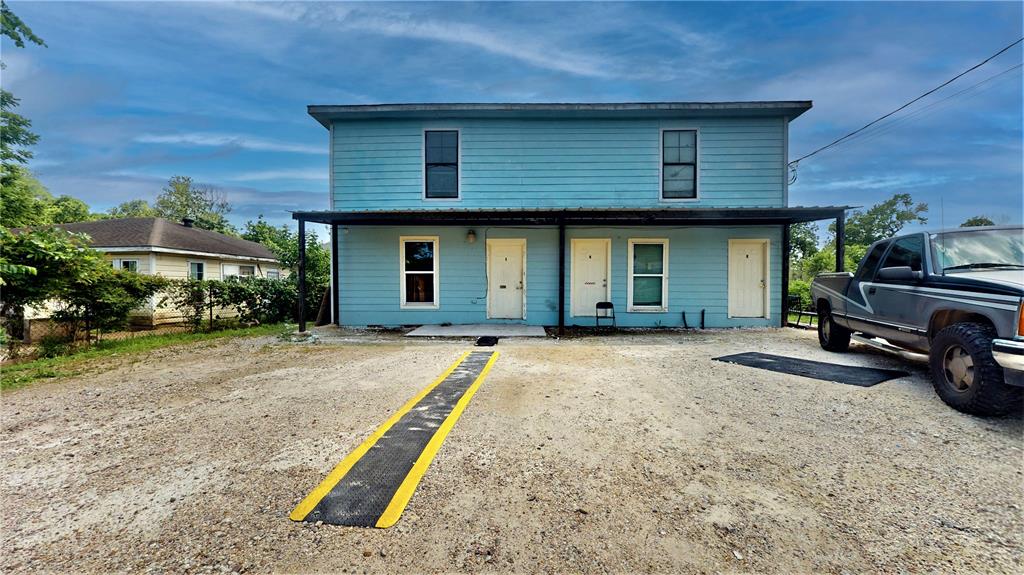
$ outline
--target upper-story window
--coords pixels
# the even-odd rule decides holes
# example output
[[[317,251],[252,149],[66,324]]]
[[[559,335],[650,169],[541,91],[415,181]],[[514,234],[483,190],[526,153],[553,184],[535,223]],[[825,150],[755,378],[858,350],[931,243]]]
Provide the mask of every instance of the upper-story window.
[[[663,130],[662,165],[662,199],[695,199],[697,195],[696,159],[697,155],[697,132],[693,130]]]
[[[427,130],[425,134],[425,198],[430,199],[457,199],[459,195],[459,132],[455,130]]]

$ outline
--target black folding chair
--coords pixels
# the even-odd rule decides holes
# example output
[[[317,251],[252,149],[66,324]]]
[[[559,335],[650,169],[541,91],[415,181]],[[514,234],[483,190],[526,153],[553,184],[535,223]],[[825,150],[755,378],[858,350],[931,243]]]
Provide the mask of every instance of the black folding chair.
[[[617,327],[616,323],[614,306],[612,302],[597,302],[595,312],[595,325],[597,328],[601,327],[600,319],[605,318],[611,318],[611,326],[609,327],[615,328]],[[606,312],[604,315],[601,314],[602,310]],[[611,312],[609,316],[607,312]]]

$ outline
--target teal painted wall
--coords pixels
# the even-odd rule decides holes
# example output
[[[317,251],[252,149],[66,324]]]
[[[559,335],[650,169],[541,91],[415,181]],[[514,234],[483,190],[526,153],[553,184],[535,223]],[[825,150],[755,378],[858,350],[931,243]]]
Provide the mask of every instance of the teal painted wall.
[[[784,118],[724,118],[515,120],[511,119],[421,120],[378,120],[335,122],[333,129],[333,203],[335,210],[420,209],[627,207],[780,207],[785,205],[785,138],[787,124]],[[660,130],[676,128],[698,128],[698,201],[660,201]],[[424,129],[459,129],[461,134],[461,200],[423,200],[423,133]]]
[[[558,297],[558,233],[556,228],[474,228],[478,239],[473,245],[466,242],[467,227],[365,227],[353,226],[339,232],[340,312],[343,326],[488,323],[486,316],[486,238],[527,238],[527,316],[523,324],[556,325]],[[566,324],[593,325],[593,317],[571,318],[569,271],[571,267],[571,238],[600,237],[612,239],[611,285],[619,326],[681,326],[681,311],[685,310],[690,324],[697,325],[701,308],[705,309],[707,327],[739,327],[779,325],[781,311],[781,229],[770,227],[632,228],[567,228],[566,269]],[[728,319],[728,240],[732,238],[758,238],[770,240],[770,319]],[[627,313],[627,249],[628,238],[669,238],[669,311],[665,313]],[[439,236],[440,308],[435,310],[409,310],[400,308],[399,237],[409,235]]]

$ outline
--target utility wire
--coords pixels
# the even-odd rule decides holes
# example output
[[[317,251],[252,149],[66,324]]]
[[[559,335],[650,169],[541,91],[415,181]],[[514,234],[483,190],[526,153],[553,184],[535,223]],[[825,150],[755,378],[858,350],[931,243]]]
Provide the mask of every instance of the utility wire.
[[[799,162],[817,154],[842,142],[876,124],[881,121],[886,119],[950,84],[965,75],[975,70],[1024,41],[1024,36],[979,63],[964,71],[943,83],[913,99],[894,110],[843,136],[826,145],[819,148],[795,160],[788,163],[790,169],[795,171],[795,167]]]
[[[982,86],[992,81],[1005,76],[1011,72],[1023,68],[1024,64],[1018,64],[986,78],[968,87],[886,123],[879,125],[875,129],[864,132],[847,140],[847,144],[855,142],[864,143],[874,140],[909,121],[930,116],[958,102],[952,102],[953,99],[961,96],[972,97],[982,93],[994,87],[994,85]]]

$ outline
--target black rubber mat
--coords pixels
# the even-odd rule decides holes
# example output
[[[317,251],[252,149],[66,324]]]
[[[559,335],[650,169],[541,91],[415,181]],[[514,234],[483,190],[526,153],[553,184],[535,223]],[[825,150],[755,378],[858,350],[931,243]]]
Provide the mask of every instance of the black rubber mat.
[[[822,380],[863,387],[869,387],[888,380],[908,376],[908,371],[842,365],[754,352],[749,352],[715,358],[719,361]]]
[[[462,397],[481,373],[494,352],[482,351],[471,353],[443,380],[397,421],[352,467],[304,519],[311,522],[320,521],[337,525],[371,527],[375,525],[428,443]]]

